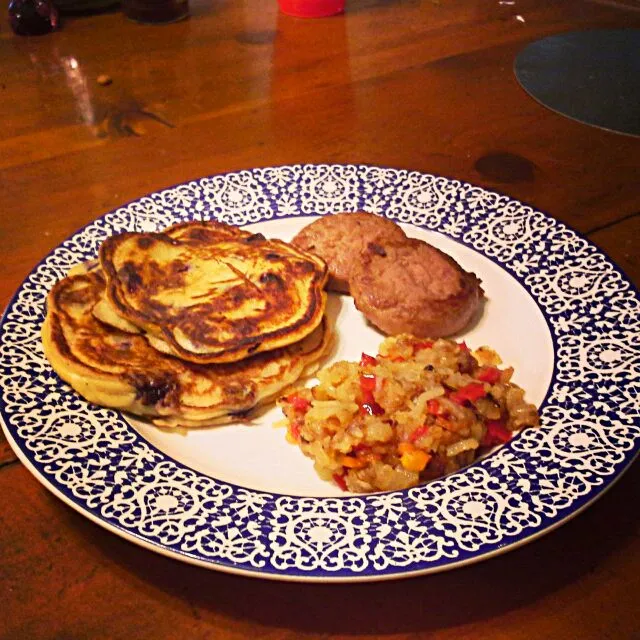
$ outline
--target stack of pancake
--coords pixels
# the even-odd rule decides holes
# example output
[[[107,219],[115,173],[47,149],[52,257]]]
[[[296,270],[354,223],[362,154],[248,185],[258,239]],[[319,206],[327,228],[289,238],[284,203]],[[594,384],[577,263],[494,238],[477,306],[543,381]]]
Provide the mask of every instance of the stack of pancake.
[[[159,233],[123,233],[107,239],[100,248],[99,260],[77,266],[51,289],[47,303],[47,313],[42,332],[44,351],[55,371],[88,401],[148,417],[155,425],[167,427],[198,427],[238,420],[268,403],[299,378],[312,373],[329,347],[331,332],[325,314],[327,269],[323,260],[303,249],[217,222],[184,222]]]

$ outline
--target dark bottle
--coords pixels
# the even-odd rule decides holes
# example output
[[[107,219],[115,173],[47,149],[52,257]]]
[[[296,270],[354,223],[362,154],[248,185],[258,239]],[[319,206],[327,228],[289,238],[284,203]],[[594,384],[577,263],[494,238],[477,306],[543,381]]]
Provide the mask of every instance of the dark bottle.
[[[12,29],[17,35],[42,35],[53,31],[59,26],[59,17],[58,10],[50,0],[10,0],[8,8],[9,22]]]

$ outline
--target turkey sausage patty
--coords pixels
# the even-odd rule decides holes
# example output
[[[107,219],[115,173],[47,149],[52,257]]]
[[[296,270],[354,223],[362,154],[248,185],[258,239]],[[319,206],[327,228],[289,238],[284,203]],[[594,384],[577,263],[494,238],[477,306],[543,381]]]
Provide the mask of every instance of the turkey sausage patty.
[[[480,304],[483,294],[479,279],[472,273],[464,271],[451,257],[423,241],[407,238],[402,242],[370,242],[351,271],[350,288],[356,306],[370,322],[389,335],[408,333],[425,338],[435,338],[451,335],[460,331],[469,323]]]
[[[350,293],[349,278],[353,266],[359,262],[361,253],[369,243],[384,242],[401,242],[407,240],[404,231],[396,224],[390,220],[368,212],[356,212],[352,213],[338,213],[321,217],[305,227],[294,237],[291,244],[320,256],[327,264],[329,271],[328,289],[344,293]]]

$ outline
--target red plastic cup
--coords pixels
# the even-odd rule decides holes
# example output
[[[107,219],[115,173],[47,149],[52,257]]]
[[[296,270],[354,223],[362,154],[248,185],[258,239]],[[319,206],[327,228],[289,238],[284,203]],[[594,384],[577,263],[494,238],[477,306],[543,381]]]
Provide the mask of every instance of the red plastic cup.
[[[345,0],[278,0],[280,9],[284,13],[288,15],[304,18],[314,18],[332,16],[343,12],[345,7]]]

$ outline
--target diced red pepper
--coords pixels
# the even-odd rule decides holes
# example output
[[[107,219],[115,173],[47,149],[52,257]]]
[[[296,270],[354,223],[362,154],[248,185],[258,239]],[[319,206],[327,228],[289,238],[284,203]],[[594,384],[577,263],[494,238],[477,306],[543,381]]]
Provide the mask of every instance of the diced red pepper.
[[[375,400],[373,393],[376,386],[376,376],[372,374],[364,374],[360,376],[360,384],[362,396],[362,402],[360,406],[361,413],[371,415],[380,415],[384,414],[384,410]]]
[[[299,421],[295,421],[291,423],[290,427],[290,431],[291,435],[296,442],[300,441],[301,432],[300,434],[301,424]]]
[[[465,341],[463,341],[457,344],[460,350],[465,352],[469,352],[469,347],[467,346]]]
[[[450,400],[458,404],[463,405],[467,400],[473,402],[486,395],[486,392],[483,384],[479,383],[470,383],[448,395]]]
[[[367,366],[374,366],[378,363],[376,358],[365,353],[361,354],[360,366],[364,367]]]
[[[292,394],[287,397],[287,401],[296,411],[300,411],[305,412],[311,407],[311,402],[308,400],[296,394]]]
[[[499,420],[488,420],[486,433],[481,442],[480,445],[484,447],[490,447],[508,442],[512,437],[512,432],[508,429],[503,421]]]
[[[499,381],[501,373],[499,369],[495,367],[491,366],[486,366],[481,369],[479,373],[475,376],[477,379],[490,384],[494,384]]]
[[[335,473],[337,474],[333,474],[333,479],[336,483],[343,491],[347,491],[347,485],[345,479],[344,474],[339,474]]]
[[[428,433],[429,429],[429,425],[423,425],[423,426],[416,428],[410,435],[408,439],[410,443],[414,443],[422,437]]]
[[[363,393],[368,392],[374,392],[376,385],[376,376],[372,374],[364,374],[360,376],[360,387]]]
[[[372,390],[365,388],[361,389],[362,395],[362,402],[365,403],[375,403],[375,399]]]
[[[369,402],[363,402],[360,406],[361,413],[370,415],[375,416],[383,415],[385,412],[382,406],[374,401]]]
[[[428,341],[423,341],[416,343],[413,345],[414,351],[416,351],[430,348],[434,345],[433,341],[432,341],[426,340]]]
[[[429,414],[434,415],[439,415],[441,410],[440,403],[436,399],[432,399],[427,401],[426,407]]]

